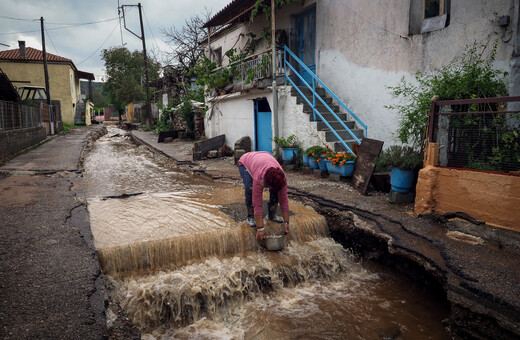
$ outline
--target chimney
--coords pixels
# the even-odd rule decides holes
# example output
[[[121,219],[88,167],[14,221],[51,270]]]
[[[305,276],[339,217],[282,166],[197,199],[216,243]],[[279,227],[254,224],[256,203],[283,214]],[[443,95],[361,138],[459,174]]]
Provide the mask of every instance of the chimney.
[[[18,41],[19,45],[20,57],[22,58],[26,58],[26,54],[25,41]]]

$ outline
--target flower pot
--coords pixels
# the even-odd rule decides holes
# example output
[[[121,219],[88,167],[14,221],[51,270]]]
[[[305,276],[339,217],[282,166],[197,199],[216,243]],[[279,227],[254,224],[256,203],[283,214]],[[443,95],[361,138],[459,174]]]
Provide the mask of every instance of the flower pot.
[[[309,167],[312,169],[318,169],[319,167],[318,162],[311,158],[309,160]]]
[[[327,159],[325,159],[326,167],[328,172],[331,173],[338,173],[337,168],[333,165],[331,161]]]
[[[354,169],[354,161],[346,161],[343,165],[339,165],[334,168],[336,168],[335,172],[340,174],[340,176],[347,177],[351,177],[353,173]]]
[[[302,160],[303,158],[303,165],[308,167],[310,166],[309,163],[310,159],[309,161],[309,156],[307,155],[303,155]]]
[[[415,172],[414,170],[402,170],[398,168],[393,167],[391,170],[391,175],[390,182],[392,190],[396,192],[403,193],[408,193],[411,189],[413,185]]]
[[[282,157],[284,164],[290,164],[294,163],[294,159],[297,157],[298,157],[298,149],[296,148],[282,148]]]
[[[320,170],[323,171],[327,171],[327,168],[325,160],[327,160],[323,157],[324,156],[320,157],[318,164]]]

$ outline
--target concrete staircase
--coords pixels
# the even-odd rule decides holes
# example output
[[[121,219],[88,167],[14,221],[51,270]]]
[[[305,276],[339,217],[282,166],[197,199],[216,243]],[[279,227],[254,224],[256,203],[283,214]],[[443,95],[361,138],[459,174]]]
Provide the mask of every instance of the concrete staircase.
[[[348,146],[351,148],[356,141],[342,125],[330,112],[319,99],[316,99],[316,108],[324,118]],[[322,88],[317,88],[316,93],[322,98],[332,110],[345,124],[353,133],[358,138],[362,140],[364,135],[364,131],[356,126],[356,122],[352,120],[349,120],[348,114],[341,112],[338,105],[333,103],[333,99],[327,96],[326,91]],[[320,116],[316,115],[317,127],[317,131],[324,131],[325,133],[326,142],[332,144],[335,151],[347,151],[340,141],[336,136],[319,117]],[[312,108],[296,89],[292,86],[291,91],[291,95],[297,98],[297,104],[303,104],[303,112],[309,114],[309,121],[314,121],[314,117]],[[299,90],[306,96],[311,104],[313,100],[312,92],[307,86],[298,86]]]

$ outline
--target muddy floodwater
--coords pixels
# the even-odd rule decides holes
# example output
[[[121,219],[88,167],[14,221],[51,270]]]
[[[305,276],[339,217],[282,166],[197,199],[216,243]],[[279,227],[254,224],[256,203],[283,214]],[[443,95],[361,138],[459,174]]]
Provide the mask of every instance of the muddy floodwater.
[[[282,252],[269,252],[256,242],[254,230],[246,225],[241,182],[222,183],[176,169],[170,159],[152,153],[144,147],[134,145],[122,130],[109,126],[107,135],[99,139],[85,161],[85,182],[92,229],[100,262],[107,279],[113,283],[112,295],[126,311],[131,320],[141,330],[143,339],[435,339],[447,339],[442,322],[449,312],[432,293],[387,269],[358,259],[329,237],[326,220],[311,208],[291,200],[291,231]],[[267,234],[275,234],[281,232],[280,225],[266,223]]]

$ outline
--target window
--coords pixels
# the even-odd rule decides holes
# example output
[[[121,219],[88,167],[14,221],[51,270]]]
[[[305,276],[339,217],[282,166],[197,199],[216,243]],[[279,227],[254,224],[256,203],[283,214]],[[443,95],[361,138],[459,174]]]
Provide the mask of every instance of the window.
[[[449,24],[450,0],[410,0],[410,11],[409,34],[420,34],[442,29],[448,26]]]
[[[212,54],[211,59],[217,64],[217,68],[218,67],[222,66],[222,48],[220,47],[213,50],[212,49]]]

